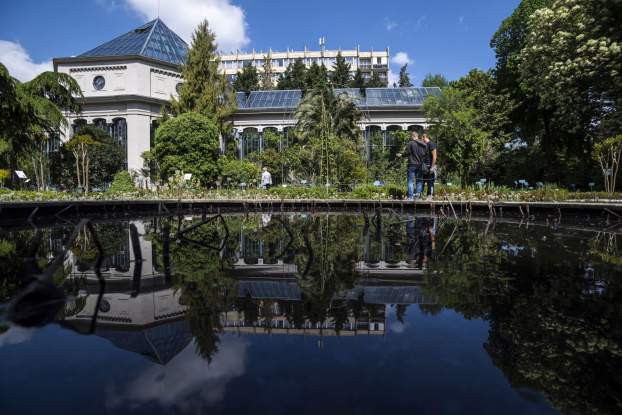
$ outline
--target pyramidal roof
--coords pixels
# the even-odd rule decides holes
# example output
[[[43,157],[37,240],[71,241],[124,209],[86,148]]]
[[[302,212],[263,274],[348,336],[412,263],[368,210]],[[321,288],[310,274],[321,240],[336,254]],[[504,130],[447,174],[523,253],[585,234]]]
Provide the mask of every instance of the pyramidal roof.
[[[184,63],[186,58],[188,46],[179,36],[166,26],[161,19],[157,18],[137,28],[80,55],[80,57],[99,57],[122,56],[143,56],[178,65]]]

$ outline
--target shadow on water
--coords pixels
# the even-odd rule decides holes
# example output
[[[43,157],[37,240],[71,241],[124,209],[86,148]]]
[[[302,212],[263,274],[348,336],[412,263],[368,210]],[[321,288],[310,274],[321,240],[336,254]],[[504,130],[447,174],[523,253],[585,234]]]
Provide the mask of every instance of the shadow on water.
[[[489,357],[524,400],[541,392],[560,413],[618,413],[622,412],[622,253],[618,234],[588,227],[497,223],[493,219],[482,222],[400,214],[381,210],[371,213],[343,214],[272,214],[157,217],[140,220],[99,222],[83,219],[30,230],[0,232],[0,262],[3,272],[0,289],[5,332],[9,326],[38,327],[55,324],[82,334],[103,337],[121,349],[140,354],[164,366],[194,341],[197,354],[210,363],[227,332],[248,335],[302,335],[323,338],[333,336],[387,336],[389,312],[402,324],[413,306],[432,318],[449,309],[467,319],[482,319],[490,325],[484,348]]]

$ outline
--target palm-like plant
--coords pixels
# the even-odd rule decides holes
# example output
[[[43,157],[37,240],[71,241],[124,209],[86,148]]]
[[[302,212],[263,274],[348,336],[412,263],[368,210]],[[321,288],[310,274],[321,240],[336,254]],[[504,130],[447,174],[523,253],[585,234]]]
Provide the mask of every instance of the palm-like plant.
[[[78,113],[81,107],[76,99],[82,97],[82,92],[76,81],[68,74],[49,72],[45,72],[28,82],[22,83],[12,77],[4,65],[0,65],[0,138],[8,149],[7,163],[12,171],[17,167],[17,157],[26,155],[31,157],[37,177],[41,178],[38,182],[39,187],[44,187],[43,174],[45,159],[40,153],[44,151],[46,146],[42,145],[51,135],[59,133],[67,124],[63,111]]]

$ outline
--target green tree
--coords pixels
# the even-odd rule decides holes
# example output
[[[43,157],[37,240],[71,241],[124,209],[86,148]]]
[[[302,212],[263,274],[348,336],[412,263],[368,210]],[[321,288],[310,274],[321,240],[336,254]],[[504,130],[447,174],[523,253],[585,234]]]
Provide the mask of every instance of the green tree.
[[[327,183],[349,183],[362,179],[365,174],[361,156],[360,145],[361,132],[358,123],[362,115],[356,105],[348,95],[344,93],[336,95],[332,87],[328,84],[320,85],[310,92],[301,100],[294,117],[298,120],[297,129],[298,133],[303,141],[303,145],[296,149],[296,154],[292,154],[292,161],[307,177]]]
[[[445,88],[439,96],[432,96],[425,101],[424,109],[432,124],[430,130],[433,137],[439,143],[440,165],[448,171],[458,173],[463,183],[468,183],[475,174],[491,175],[487,169],[511,138],[511,124],[509,120],[509,113],[513,107],[508,95],[497,93],[495,81],[491,74],[474,69],[467,76],[456,82],[454,86]]]
[[[314,61],[308,69],[306,73],[305,87],[305,91],[309,90],[320,89],[324,89],[328,83],[328,72],[326,68],[323,64],[319,65]]]
[[[78,84],[70,75],[52,72],[45,72],[39,75],[29,82],[21,83],[12,77],[4,65],[0,64],[0,125],[0,146],[6,166],[12,171],[16,169],[19,157],[25,157],[33,161],[33,169],[38,172],[40,186],[45,188],[46,165],[47,161],[41,156],[42,150],[50,137],[57,136],[67,123],[62,111],[77,113],[81,110],[77,99],[82,97],[82,92]]]
[[[77,183],[79,188],[83,189],[84,193],[88,193],[89,189],[89,176],[91,156],[91,149],[99,144],[92,136],[88,134],[81,133],[75,135],[66,143],[66,147],[70,150],[75,158],[75,163]]]
[[[412,87],[413,85],[410,80],[410,79],[407,68],[408,64],[406,62],[401,68],[399,74],[399,87]]]
[[[422,82],[422,87],[433,87],[446,88],[449,84],[448,80],[441,74],[434,74],[428,73]]]
[[[112,182],[114,175],[125,168],[126,155],[124,149],[117,143],[113,141],[112,137],[105,131],[93,125],[86,125],[81,128],[80,133],[90,136],[97,145],[92,146],[89,150],[90,165],[89,172],[89,183],[92,188],[99,187],[104,187]],[[50,159],[50,174],[52,182],[66,188],[73,188],[78,185],[76,181],[75,170],[76,172],[76,160],[72,153],[71,149],[64,143],[59,150],[47,155]]]
[[[366,86],[366,87],[371,88],[382,88],[387,87],[387,83],[386,79],[382,79],[377,71],[373,71],[370,79]]]
[[[350,86],[351,78],[351,65],[347,63],[345,59],[339,50],[336,59],[331,76],[333,87],[338,88],[346,88]]]
[[[273,74],[274,74],[273,70],[271,56],[269,55],[264,56],[263,70],[261,74],[261,90],[270,90],[274,89]]]
[[[237,74],[236,78],[233,83],[232,86],[235,91],[242,91],[248,93],[255,91],[260,89],[259,78],[257,71],[255,67],[251,65],[247,65]]]
[[[589,150],[589,138],[607,136],[622,131],[622,112],[618,111],[622,104],[622,32],[616,29],[622,27],[622,4],[613,0],[596,1],[588,0],[554,0],[550,6],[535,11],[529,21],[529,31],[525,38],[525,44],[518,58],[518,68],[520,73],[521,87],[527,94],[538,98],[540,110],[551,113],[557,124],[570,133],[578,133],[575,140],[566,145]]]
[[[601,168],[603,175],[605,187],[605,191],[611,193],[615,192],[617,176],[619,171],[621,158],[622,158],[622,134],[608,138],[596,144],[594,148],[594,157]]]
[[[170,119],[163,123],[157,130],[154,150],[155,156],[160,167],[160,174],[164,177],[172,176],[177,170],[186,173],[192,173],[205,186],[215,182],[219,172],[217,162],[219,155],[219,139],[218,128],[213,119],[198,113],[189,112]]]
[[[365,79],[361,70],[357,68],[357,69],[350,84],[350,87],[355,88],[359,88],[363,92],[366,86],[366,82]]]
[[[289,64],[285,71],[279,79],[277,87],[278,89],[283,90],[296,89],[305,90],[306,74],[307,70],[305,65],[301,58],[297,58],[294,62]]]
[[[237,104],[234,92],[229,86],[224,75],[219,70],[220,59],[217,53],[217,47],[214,34],[209,28],[208,21],[204,20],[193,33],[192,42],[187,55],[186,61],[181,67],[181,72],[184,82],[181,86],[178,99],[171,98],[171,110],[176,115],[191,111],[199,113],[211,118],[217,123],[220,132],[226,140],[230,131],[228,118],[235,111]]]

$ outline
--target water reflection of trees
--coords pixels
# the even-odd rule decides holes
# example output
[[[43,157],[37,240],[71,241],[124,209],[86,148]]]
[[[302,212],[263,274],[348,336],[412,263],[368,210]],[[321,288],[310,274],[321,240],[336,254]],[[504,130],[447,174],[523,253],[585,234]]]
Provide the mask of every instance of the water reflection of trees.
[[[622,284],[618,263],[620,255],[608,235],[600,234],[588,241],[569,234],[547,232],[532,228],[521,230],[499,228],[492,234],[467,223],[461,223],[445,253],[432,266],[435,275],[428,289],[438,295],[443,306],[456,310],[469,318],[484,318],[490,322],[490,332],[485,348],[497,366],[501,368],[515,387],[530,387],[543,391],[554,406],[564,413],[619,413],[622,409],[622,323]]]

